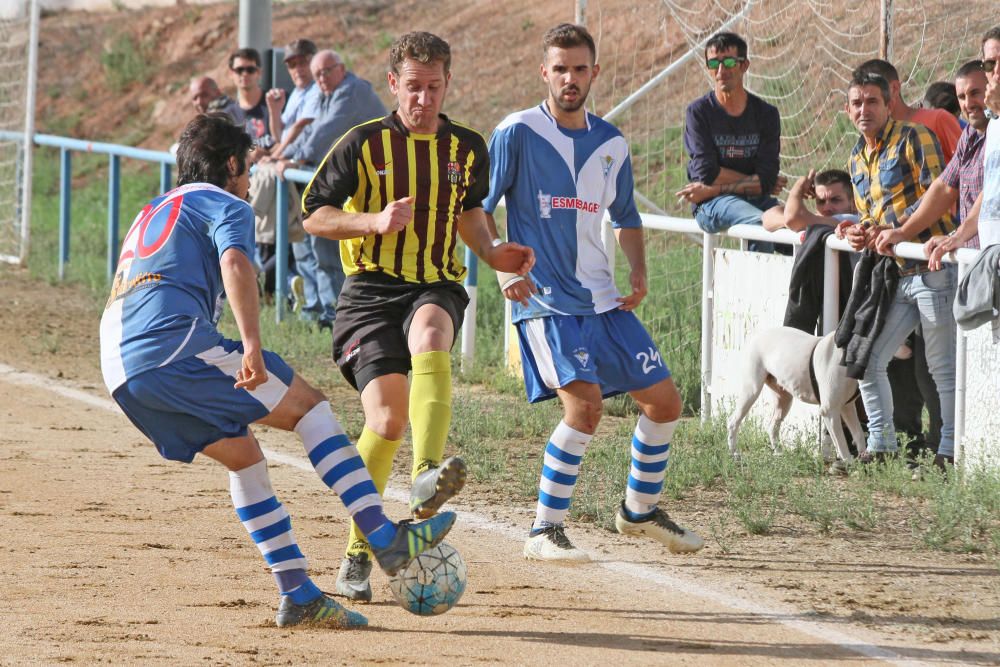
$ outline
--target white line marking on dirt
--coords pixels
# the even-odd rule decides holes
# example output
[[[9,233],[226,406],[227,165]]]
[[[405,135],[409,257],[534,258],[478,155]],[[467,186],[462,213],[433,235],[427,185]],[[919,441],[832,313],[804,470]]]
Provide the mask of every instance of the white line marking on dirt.
[[[804,614],[790,606],[779,607],[760,604],[730,591],[710,588],[692,578],[663,572],[638,564],[612,561],[594,563],[612,572],[674,589],[680,592],[714,602],[721,606],[763,617],[771,621],[868,658],[876,659],[900,666],[923,665],[927,663],[907,659],[892,650],[877,646],[830,627],[824,623],[804,618]],[[0,380],[24,386],[36,387],[92,406],[121,414],[113,400],[96,396],[59,380],[21,371],[0,362]],[[502,525],[484,516],[465,511],[457,511],[458,516],[464,524],[488,530],[519,543],[525,538],[523,530]],[[312,473],[313,469],[308,460],[262,448],[268,460]],[[395,501],[408,503],[408,494],[394,489],[387,489],[386,496]]]

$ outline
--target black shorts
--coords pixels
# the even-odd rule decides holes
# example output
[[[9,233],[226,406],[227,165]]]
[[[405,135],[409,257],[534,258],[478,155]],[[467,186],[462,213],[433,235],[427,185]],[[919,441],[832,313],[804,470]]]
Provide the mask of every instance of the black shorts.
[[[444,309],[452,319],[456,340],[469,299],[466,289],[458,282],[448,281],[425,284],[408,282],[385,274],[368,272],[348,276],[338,298],[333,331],[333,357],[343,375],[356,390],[362,391],[369,381],[381,376],[394,373],[407,374],[412,366],[407,340],[410,323],[416,311],[425,304],[434,304]]]

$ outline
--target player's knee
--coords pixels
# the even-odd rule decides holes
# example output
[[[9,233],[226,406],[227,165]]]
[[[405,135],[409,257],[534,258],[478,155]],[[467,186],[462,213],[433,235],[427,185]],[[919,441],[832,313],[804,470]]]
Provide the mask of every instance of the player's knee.
[[[365,417],[366,426],[372,431],[381,437],[388,440],[398,440],[402,438],[408,423],[408,411],[404,410],[394,409],[389,406],[381,406],[368,411]]]
[[[417,354],[434,351],[446,351],[451,348],[452,340],[452,336],[450,332],[435,328],[427,328],[422,330],[419,334],[412,336],[409,342],[410,350],[411,354]]]
[[[680,417],[682,410],[682,402],[679,394],[675,387],[670,386],[657,401],[643,406],[643,411],[647,418],[655,422],[664,423],[675,421]]]
[[[572,407],[568,407],[566,415],[567,424],[579,431],[590,434],[594,433],[601,419],[603,411],[603,401],[588,401],[576,401]]]

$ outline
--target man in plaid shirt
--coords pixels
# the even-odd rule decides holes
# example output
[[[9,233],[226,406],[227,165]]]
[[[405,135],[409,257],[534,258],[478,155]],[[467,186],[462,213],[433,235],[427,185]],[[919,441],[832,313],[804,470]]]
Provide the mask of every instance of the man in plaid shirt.
[[[889,84],[883,76],[856,70],[849,85],[847,111],[861,135],[849,161],[860,225],[841,227],[855,249],[878,247],[883,254],[892,254],[893,242],[918,238],[925,242],[933,236],[946,235],[957,229],[954,217],[949,211],[935,218],[928,216],[919,225],[910,223],[909,214],[943,169],[942,151],[934,135],[921,125],[891,119],[888,110]],[[932,273],[926,262],[896,259],[900,266],[898,286],[881,330],[873,344],[864,377],[859,384],[869,423],[868,450],[859,460],[863,462],[879,461],[896,454],[898,448],[894,425],[892,395],[886,368],[894,353],[919,323],[923,330],[928,365],[938,389],[941,404],[942,432],[936,462],[943,467],[946,461],[954,461],[955,325],[952,308],[957,280],[956,269],[952,264]]]

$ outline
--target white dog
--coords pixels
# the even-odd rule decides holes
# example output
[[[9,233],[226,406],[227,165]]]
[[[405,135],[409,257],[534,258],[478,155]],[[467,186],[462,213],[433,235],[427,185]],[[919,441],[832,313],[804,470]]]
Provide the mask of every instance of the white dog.
[[[742,385],[728,427],[728,442],[730,453],[737,458],[737,434],[743,420],[766,384],[777,398],[771,419],[769,434],[772,448],[778,451],[780,427],[789,410],[793,397],[808,404],[818,405],[826,428],[836,446],[839,458],[848,464],[852,459],[843,429],[845,423],[861,453],[865,448],[865,441],[855,405],[858,389],[858,381],[847,377],[845,368],[839,363],[841,355],[834,342],[834,332],[820,338],[789,327],[776,327],[758,333],[745,352],[746,362]]]

